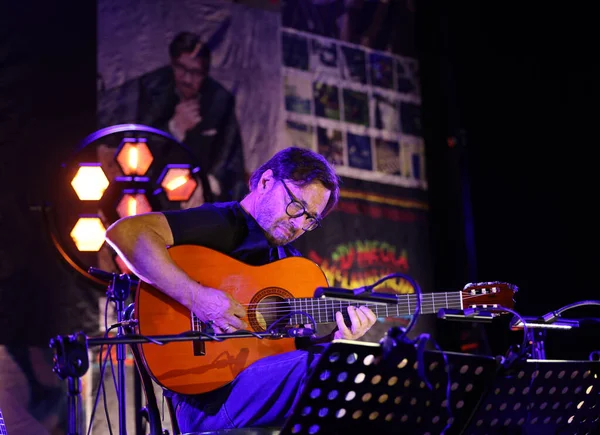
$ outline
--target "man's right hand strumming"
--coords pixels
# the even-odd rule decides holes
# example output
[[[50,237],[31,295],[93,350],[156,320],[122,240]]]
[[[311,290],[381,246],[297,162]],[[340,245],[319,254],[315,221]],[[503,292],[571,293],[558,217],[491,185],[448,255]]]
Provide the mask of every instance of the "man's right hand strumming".
[[[228,294],[220,290],[203,286],[193,280],[174,263],[168,253],[166,246],[173,246],[173,236],[165,216],[161,213],[157,212],[120,219],[107,230],[106,237],[107,242],[116,250],[127,263],[131,270],[146,282],[151,284],[182,304],[195,313],[200,321],[211,324],[216,333],[233,331],[246,328],[246,324],[241,318],[246,316],[246,312],[242,305],[236,301]]]
[[[195,313],[199,320],[205,323],[210,323],[217,333],[230,333],[240,329],[245,329],[248,325],[241,319],[246,316],[246,312],[242,305],[238,302],[230,295],[220,290],[207,287],[202,287],[191,297],[191,311]]]

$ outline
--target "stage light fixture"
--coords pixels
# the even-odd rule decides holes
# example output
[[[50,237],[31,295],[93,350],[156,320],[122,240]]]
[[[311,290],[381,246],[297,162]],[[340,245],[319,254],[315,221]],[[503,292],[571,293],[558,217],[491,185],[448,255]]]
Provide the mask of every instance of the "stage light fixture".
[[[139,191],[125,191],[116,208],[119,217],[131,216],[152,211],[152,208],[143,190]]]
[[[70,235],[79,251],[84,251],[95,252],[99,251],[105,240],[105,233],[106,229],[99,217],[81,217],[77,222],[71,231]]]
[[[132,138],[125,138],[122,142],[118,149],[116,159],[125,175],[144,175],[151,165],[154,158],[146,143],[146,139],[138,138],[137,141]]]
[[[109,181],[99,164],[95,163],[81,163],[79,168],[71,183],[72,186],[80,200],[85,201],[95,201],[100,200],[104,192],[109,185]]]
[[[169,164],[165,169],[159,178],[160,181],[160,185],[166,194],[167,198],[171,201],[188,201],[194,191],[197,187],[197,183],[192,176],[192,172],[189,165],[185,165]]]
[[[104,128],[92,133],[77,146],[69,160],[63,164],[54,197],[49,199],[45,211],[46,223],[52,239],[57,250],[67,263],[84,276],[105,289],[106,283],[86,272],[92,266],[117,273],[130,271],[105,241],[105,230],[118,219],[155,210],[172,210],[190,206],[189,200],[199,186],[202,175],[193,153],[183,144],[166,132],[141,124],[122,124]]]

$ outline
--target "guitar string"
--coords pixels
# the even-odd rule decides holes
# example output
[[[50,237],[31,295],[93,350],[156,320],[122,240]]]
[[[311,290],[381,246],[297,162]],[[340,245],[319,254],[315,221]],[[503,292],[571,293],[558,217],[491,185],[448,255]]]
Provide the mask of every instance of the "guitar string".
[[[284,308],[297,308],[302,307],[308,309],[313,309],[317,310],[322,309],[335,308],[341,306],[347,307],[348,306],[365,306],[369,308],[375,308],[375,309],[387,307],[385,304],[364,304],[358,303],[341,305],[336,303],[336,304],[321,305],[317,304],[308,304],[307,306],[298,304],[282,304],[278,307],[264,307],[259,304],[247,305],[241,305],[250,309],[255,309],[260,308],[260,313],[268,313],[277,312]],[[458,302],[451,304],[449,300],[448,304],[440,305],[440,308],[451,308],[460,307],[460,303]],[[432,303],[425,304],[422,303],[421,306],[434,307],[439,305]],[[407,308],[408,304],[393,304],[389,307],[399,306]],[[393,308],[389,308],[387,309],[393,310]]]
[[[286,306],[290,304],[287,301],[293,300],[302,301],[320,301],[318,303],[338,303],[344,300],[342,299],[337,299],[330,297],[326,299],[306,297],[307,298],[283,298],[282,300],[271,302],[264,302],[264,301],[246,304],[242,304],[242,306],[248,306],[259,305],[263,306],[270,305],[279,305]],[[437,304],[439,299],[439,303],[441,304],[445,303],[445,298],[444,293],[437,297],[432,297],[422,296],[422,302],[429,303],[433,303]],[[455,295],[448,295],[448,301],[452,297],[460,300],[464,300],[481,297],[476,295],[467,296]],[[392,306],[401,304],[406,301],[400,300],[398,303],[394,302],[367,302],[376,305],[390,305]],[[412,304],[413,299],[416,303],[417,296],[412,294],[406,295]],[[362,301],[355,299],[353,303],[359,303]]]
[[[311,310],[313,317],[318,317],[317,323],[327,323],[335,321],[335,316],[333,310],[330,308],[338,308],[336,307],[323,307]],[[377,309],[376,315],[385,317],[390,317],[403,316],[412,314],[412,310],[406,310],[406,313],[391,313],[386,310],[384,315],[383,311],[380,315]],[[299,317],[301,323],[305,323],[303,321],[305,318],[307,324],[309,319],[306,314],[299,313],[290,315],[296,319]],[[274,310],[270,311],[260,310],[259,314],[263,316],[267,316],[274,313],[280,313],[281,311]],[[191,318],[194,323],[194,326],[199,326],[203,322],[193,313]],[[448,304],[447,308],[460,308],[460,304],[454,307]],[[428,307],[422,307],[421,312]],[[321,316],[325,317],[324,321]],[[432,314],[435,310],[431,312]]]
[[[399,304],[390,304],[383,302],[373,302],[362,304],[358,301],[350,302],[338,299],[334,300],[330,298],[324,301],[325,306],[321,306],[321,298],[296,298],[292,300],[304,301],[307,309],[320,313],[321,310],[325,310],[326,315],[329,308],[337,308],[337,305],[344,306],[352,306],[365,305],[370,308],[386,307],[391,306],[398,306],[402,304],[402,300]],[[422,296],[421,307],[422,310],[430,304],[435,307],[438,303],[433,295],[437,295],[445,300],[438,300],[441,305],[450,308],[456,304],[460,308],[460,301],[479,297],[482,295],[465,295],[462,293],[451,293],[447,294],[443,293],[433,293]],[[261,307],[260,314],[268,314],[280,312],[279,308],[289,308],[293,306],[285,300],[273,302],[261,302],[241,305],[250,308],[254,308]],[[412,301],[416,304],[417,294],[407,294],[408,306]],[[201,321],[193,313],[193,320],[199,322]],[[446,300],[446,295],[458,300]],[[317,301],[316,306],[314,302],[310,303],[310,308],[308,302],[309,301]],[[301,313],[297,315],[303,316]],[[303,302],[298,302],[299,305]]]
[[[289,305],[287,301],[291,300],[306,301],[324,301],[324,303],[337,303],[345,300],[341,299],[336,299],[332,297],[328,297],[325,299],[310,297],[306,297],[304,298],[283,298],[279,301],[267,302],[262,301],[260,302],[246,304],[242,304],[243,306],[262,305]],[[422,296],[422,302],[438,303],[438,297],[440,304],[445,303],[445,295],[442,293],[435,297]],[[452,297],[462,301],[481,297],[481,295],[468,295],[466,296],[453,294],[448,296],[448,298]],[[404,301],[401,300],[397,302],[393,301],[387,302],[368,302],[368,303],[380,305],[389,305],[393,306],[402,304]],[[417,296],[413,294],[400,296],[406,296],[412,304],[413,299],[416,303]],[[358,299],[353,299],[354,303],[362,302]],[[490,303],[485,305],[491,305]]]
[[[291,299],[300,302],[296,303],[291,303],[286,301],[272,302],[262,302],[247,304],[241,304],[242,307],[253,308],[261,307],[265,310],[275,311],[279,308],[293,307],[303,305],[313,307],[317,307],[321,306],[323,308],[330,306],[336,306],[341,304],[351,306],[359,306],[359,305],[371,307],[405,306],[409,304],[405,302],[395,303],[377,303],[373,302],[367,303],[361,303],[360,301],[348,302],[339,300],[333,301],[329,300],[325,302],[307,302],[311,300],[319,300],[308,298],[304,299],[300,298]],[[428,301],[422,301],[421,305],[445,306],[450,304],[451,303],[460,303],[460,299],[453,301],[449,300],[447,305],[445,301],[436,301],[432,300]]]
[[[324,310],[326,315],[328,309],[337,308],[338,305],[353,306],[362,305],[358,302],[353,303],[344,301],[337,301],[327,300],[325,306],[318,303],[317,304],[311,303],[309,308],[308,303],[307,304],[306,309],[314,312],[320,312]],[[370,308],[374,308],[378,311],[379,307],[397,306],[401,304],[372,303],[368,303],[366,304],[361,304]],[[276,308],[271,306],[265,309],[260,309],[260,314],[270,314],[280,312],[282,311]],[[446,308],[460,307],[460,300],[453,301],[449,301],[443,304]],[[284,301],[281,302],[265,303],[271,305],[275,304],[285,308],[296,308]],[[421,304],[422,305],[421,310],[425,309],[430,305],[433,307],[437,306],[436,301],[432,300]],[[259,306],[259,304],[249,304],[245,305],[241,305],[250,308],[255,308]],[[319,300],[317,299],[306,298],[306,301],[311,300]],[[194,319],[200,321],[194,313],[194,315]],[[411,314],[412,310],[409,309],[407,314]],[[301,313],[297,315],[303,316]]]
[[[319,298],[295,298],[289,300],[296,301],[300,301],[297,303],[291,303],[285,300],[273,302],[263,302],[244,304],[241,303],[242,307],[253,308],[262,307],[265,312],[270,311],[276,311],[280,308],[293,307],[303,304],[308,308],[309,304],[311,308],[316,306],[323,308],[340,305],[356,306],[363,305],[369,307],[385,307],[404,306],[412,304],[413,300],[396,303],[372,302],[363,303],[359,301],[348,302],[340,300],[329,300],[321,302]],[[461,299],[452,300],[448,299],[446,302],[445,298],[439,301],[431,299],[426,301],[422,300],[420,305],[444,306],[452,304],[460,304]],[[416,305],[416,298],[414,298],[414,302]],[[318,301],[316,302],[310,302],[307,301]]]
[[[269,302],[260,302],[245,304],[240,304],[245,307],[257,307],[255,306],[268,307],[278,306],[285,307],[290,306],[289,301],[303,301],[298,303],[309,303],[306,301],[318,301],[316,302],[310,302],[310,305],[321,304],[321,303],[330,304],[346,303],[349,304],[361,304],[361,301],[355,300],[352,302],[346,302],[341,299],[337,299],[329,298],[323,301],[321,298],[315,298],[308,297],[304,298],[299,298],[283,299],[279,301]],[[416,303],[417,295],[409,295],[408,301],[399,301],[398,303],[392,302],[388,303],[384,302],[367,302],[366,305],[385,306],[392,306],[401,305],[407,303]],[[423,304],[446,305],[446,297],[439,296],[440,300],[438,301],[435,297],[427,298],[423,297],[421,303]],[[458,297],[458,295],[448,296],[448,304],[451,297],[457,299],[456,302],[464,301],[470,299],[479,297],[475,295],[474,296]],[[489,306],[493,304],[485,304]]]

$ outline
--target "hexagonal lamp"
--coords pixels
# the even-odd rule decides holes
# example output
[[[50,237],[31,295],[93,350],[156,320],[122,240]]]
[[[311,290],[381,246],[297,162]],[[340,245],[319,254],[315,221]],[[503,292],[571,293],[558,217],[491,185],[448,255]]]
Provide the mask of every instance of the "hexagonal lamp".
[[[79,251],[86,251],[90,252],[99,251],[105,240],[105,232],[106,230],[99,217],[81,217],[74,226],[70,234],[76,246]]]
[[[121,218],[127,216],[131,216],[152,211],[152,208],[150,204],[143,191],[139,192],[125,192],[125,193],[120,200],[116,208],[117,213]]]
[[[190,165],[180,165],[175,164],[171,165],[167,165],[161,178],[160,184],[166,195],[170,201],[188,201],[197,186],[197,182],[192,176],[190,169]]]
[[[108,186],[109,182],[100,165],[96,163],[82,163],[79,168],[75,176],[71,182],[72,186],[80,200],[89,201],[100,200],[104,192]]]
[[[153,156],[144,139],[124,139],[118,149],[116,159],[122,170],[125,175],[144,175],[150,166],[153,160]]]

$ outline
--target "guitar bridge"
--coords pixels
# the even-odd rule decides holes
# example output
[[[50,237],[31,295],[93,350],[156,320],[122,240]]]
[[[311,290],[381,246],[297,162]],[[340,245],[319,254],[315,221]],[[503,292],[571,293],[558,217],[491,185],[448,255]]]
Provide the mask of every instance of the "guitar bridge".
[[[194,342],[193,340],[193,352],[194,356],[205,356],[206,354],[206,349],[204,341],[199,340],[195,340]]]
[[[212,328],[203,322],[202,323],[193,312],[191,317],[192,323],[192,331],[210,332],[209,331],[210,328],[212,331]],[[194,356],[206,356],[206,348],[204,340],[193,340],[193,352]]]

